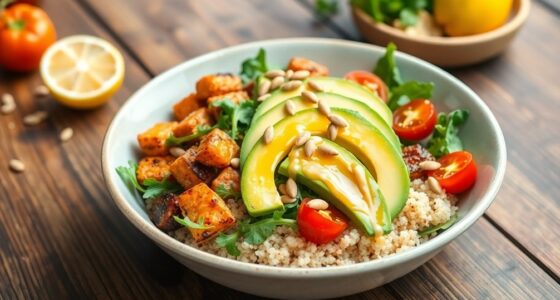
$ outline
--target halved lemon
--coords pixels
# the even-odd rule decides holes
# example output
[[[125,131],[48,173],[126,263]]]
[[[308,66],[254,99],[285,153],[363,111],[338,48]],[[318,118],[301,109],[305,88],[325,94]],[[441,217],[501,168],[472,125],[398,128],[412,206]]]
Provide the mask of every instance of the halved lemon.
[[[49,47],[43,56],[41,62],[40,70],[42,78],[54,98],[63,104],[73,108],[86,109],[97,107],[105,103],[120,87],[124,79],[125,66],[122,54],[110,43],[100,38],[84,35],[65,37]]]

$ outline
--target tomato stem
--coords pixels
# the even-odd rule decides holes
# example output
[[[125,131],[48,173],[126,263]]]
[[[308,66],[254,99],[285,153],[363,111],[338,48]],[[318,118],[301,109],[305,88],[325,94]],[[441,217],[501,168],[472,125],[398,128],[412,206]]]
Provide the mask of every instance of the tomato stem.
[[[25,28],[26,24],[24,20],[14,20],[16,21],[7,22],[7,28],[11,30],[21,31],[22,30]]]

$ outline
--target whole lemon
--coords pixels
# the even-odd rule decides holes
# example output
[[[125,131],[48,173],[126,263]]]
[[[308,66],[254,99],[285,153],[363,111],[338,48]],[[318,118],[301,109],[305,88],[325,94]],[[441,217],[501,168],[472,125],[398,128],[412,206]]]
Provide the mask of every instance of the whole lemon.
[[[507,21],[512,5],[512,0],[434,0],[434,16],[438,24],[443,27],[446,34],[450,36],[461,36],[477,34],[487,32],[499,27]]]

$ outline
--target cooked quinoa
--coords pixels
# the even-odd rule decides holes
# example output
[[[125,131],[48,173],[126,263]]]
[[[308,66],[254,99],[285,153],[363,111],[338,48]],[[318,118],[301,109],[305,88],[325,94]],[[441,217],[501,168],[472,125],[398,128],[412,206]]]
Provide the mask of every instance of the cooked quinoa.
[[[194,242],[186,228],[182,228],[171,233],[171,236],[187,244],[213,254],[246,262],[284,267],[319,267],[345,265],[368,261],[410,249],[435,236],[436,232],[428,237],[421,237],[418,232],[429,227],[447,222],[457,212],[456,199],[453,195],[433,193],[424,180],[416,179],[411,184],[409,195],[406,205],[399,215],[393,221],[393,231],[389,234],[372,237],[364,235],[357,229],[350,227],[340,236],[330,243],[319,245],[306,241],[295,229],[281,226],[263,243],[259,245],[251,245],[240,240],[237,245],[241,253],[238,257],[230,256],[225,249],[217,246],[213,240],[199,246]],[[226,203],[236,218],[240,219],[248,217],[243,202],[230,199]]]

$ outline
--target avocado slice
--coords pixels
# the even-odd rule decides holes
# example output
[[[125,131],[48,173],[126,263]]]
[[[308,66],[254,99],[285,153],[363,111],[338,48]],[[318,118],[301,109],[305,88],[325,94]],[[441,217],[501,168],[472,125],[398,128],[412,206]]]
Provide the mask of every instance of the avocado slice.
[[[318,97],[324,100],[332,107],[337,107],[356,111],[382,133],[391,143],[396,150],[400,153],[401,149],[400,141],[390,126],[388,126],[380,116],[367,105],[362,102],[336,94],[330,93],[317,93]],[[253,146],[257,143],[268,126],[274,124],[283,119],[287,116],[285,109],[285,102],[282,102],[269,110],[258,119],[254,118],[251,126],[244,137],[240,153],[240,159],[242,166]],[[300,111],[306,109],[317,107],[317,104],[305,100],[299,95],[289,99],[294,105],[294,111]]]
[[[377,233],[389,233],[392,229],[391,219],[383,195],[371,174],[355,156],[344,148],[329,140],[322,138],[320,143],[327,144],[339,153],[335,156],[324,155],[317,150],[310,159],[305,156],[303,147],[294,148],[287,158],[279,165],[278,172],[287,177],[291,171],[296,173],[295,180],[306,186],[340,210],[356,225],[369,235],[373,235]],[[355,175],[352,171],[353,166],[362,168],[367,185],[369,197],[365,197],[359,186],[355,182]]]
[[[280,89],[276,91],[268,98],[260,104],[254,116],[255,121],[257,119],[274,107],[288,99],[300,95],[302,91],[307,90],[313,91],[306,82],[312,81],[323,89],[324,92],[328,92],[348,97],[364,103],[380,115],[389,127],[392,125],[392,112],[387,106],[376,94],[364,87],[352,81],[338,78],[328,77],[313,77],[306,80],[304,85],[297,89],[290,91],[283,91]]]
[[[274,180],[274,176],[277,167],[290,151],[300,131],[309,131],[313,135],[326,136],[330,120],[316,109],[313,108],[301,111],[292,116],[288,116],[274,125],[274,137],[270,143],[258,142],[249,153],[242,169],[241,190],[246,208],[252,216],[264,215],[283,208]],[[397,215],[405,205],[409,189],[409,181],[407,169],[400,154],[380,131],[372,125],[357,112],[339,108],[331,108],[333,113],[343,118],[349,123],[349,127],[339,129],[335,142],[348,150],[358,158],[375,177],[385,198],[391,218]]]

